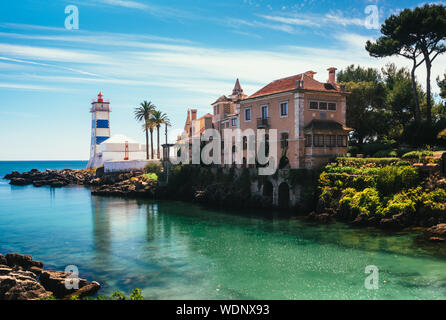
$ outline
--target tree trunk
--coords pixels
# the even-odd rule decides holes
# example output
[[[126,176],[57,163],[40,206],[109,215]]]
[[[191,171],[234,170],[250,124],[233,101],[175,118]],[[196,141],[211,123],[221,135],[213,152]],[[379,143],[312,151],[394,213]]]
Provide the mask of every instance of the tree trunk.
[[[154,159],[154,155],[153,142],[153,130],[151,127],[150,131],[151,147],[151,157],[152,161]]]
[[[157,129],[157,158],[160,159],[160,127],[158,124]]]
[[[165,124],[165,140],[166,146],[168,143],[168,126],[169,125]]]
[[[429,57],[427,57],[426,60],[427,80],[426,78],[427,103],[427,107],[426,112],[427,120],[429,124],[432,123],[432,109],[431,90],[431,74],[432,62],[431,62]]]
[[[421,122],[420,110],[420,107],[418,95],[416,80],[415,73],[417,67],[417,63],[416,60],[414,60],[413,67],[411,72],[411,76],[412,86],[414,98],[415,105],[414,116],[416,124]]]
[[[148,129],[145,130],[146,138],[146,159],[149,160],[149,144]]]

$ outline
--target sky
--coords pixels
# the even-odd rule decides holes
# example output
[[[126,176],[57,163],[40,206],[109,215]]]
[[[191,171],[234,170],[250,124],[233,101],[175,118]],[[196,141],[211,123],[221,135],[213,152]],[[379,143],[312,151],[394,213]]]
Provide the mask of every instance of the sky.
[[[366,41],[380,37],[379,28],[373,28],[373,16],[369,6],[375,6],[379,23],[403,9],[423,5],[423,1],[403,0],[223,0],[173,0],[165,1],[129,0],[2,0],[0,6],[0,160],[85,160],[89,158],[91,115],[89,111],[91,101],[101,91],[111,103],[111,134],[124,134],[142,143],[145,138],[140,125],[134,120],[133,109],[145,100],[150,101],[169,116],[172,123],[169,133],[169,140],[174,141],[183,128],[188,107],[198,109],[199,116],[212,111],[211,104],[221,95],[230,93],[238,77],[245,92],[250,95],[273,80],[312,70],[317,72],[315,79],[325,82],[328,78],[327,67],[342,69],[352,64],[380,68],[392,61],[402,67],[411,65],[407,59],[395,57],[379,59],[371,58],[364,48]],[[446,72],[446,55],[442,55],[434,64],[433,79]],[[66,11],[67,6],[76,6],[79,24],[76,29],[72,15],[75,11]],[[419,82],[424,83],[425,70],[423,65],[418,72]],[[433,92],[440,91],[433,80]]]

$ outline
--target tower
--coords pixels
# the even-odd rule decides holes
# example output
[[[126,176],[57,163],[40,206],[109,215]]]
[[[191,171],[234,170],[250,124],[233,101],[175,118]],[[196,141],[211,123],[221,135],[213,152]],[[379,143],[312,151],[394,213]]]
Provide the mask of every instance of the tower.
[[[104,101],[102,93],[98,93],[98,100],[93,100],[92,105],[90,111],[92,115],[92,131],[91,142],[90,159],[88,163],[87,168],[92,168],[103,164],[102,156],[99,147],[100,144],[110,138],[110,101]]]

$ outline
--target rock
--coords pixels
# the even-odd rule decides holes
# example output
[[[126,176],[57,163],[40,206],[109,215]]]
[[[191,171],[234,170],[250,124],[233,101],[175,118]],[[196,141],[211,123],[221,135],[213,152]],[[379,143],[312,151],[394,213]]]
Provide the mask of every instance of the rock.
[[[42,273],[43,269],[35,266],[33,266],[29,268],[29,271],[34,273],[36,275],[40,275]]]
[[[53,271],[43,270],[40,276],[40,281],[44,288],[49,291],[52,291],[55,297],[62,298],[70,294],[74,293],[77,289],[67,289],[65,284],[65,280],[71,275],[65,272],[57,271]],[[81,278],[73,279],[74,280],[78,280],[78,289],[82,288],[88,284],[87,280]]]
[[[0,276],[8,274],[11,272],[12,272],[13,269],[6,266],[0,266]]]
[[[11,267],[19,266],[24,268],[25,269],[29,269],[29,268],[34,266],[35,267],[41,268],[43,267],[43,263],[39,261],[33,261],[31,255],[21,255],[17,253],[9,253],[6,255],[7,265]]]
[[[43,180],[34,180],[32,184],[36,187],[41,187],[47,185],[47,181]]]
[[[1,254],[0,255],[0,265],[7,265],[7,261],[5,257]]]
[[[387,229],[402,229],[403,227],[398,219],[388,218],[384,218],[383,220],[382,218],[379,224],[382,228]]]
[[[35,300],[44,297],[48,297],[52,295],[52,293],[45,290],[32,273],[19,271],[19,272],[12,271],[5,275],[0,275],[0,300]]]
[[[75,296],[81,298],[94,295],[99,291],[101,287],[99,283],[95,281],[94,281],[91,283],[86,285],[75,292],[65,296],[65,299],[69,299]]]
[[[426,230],[426,236],[428,237],[429,241],[436,242],[442,242],[446,241],[446,224],[438,224],[438,225],[431,227],[430,228]]]
[[[11,185],[22,186],[30,185],[32,182],[30,180],[23,178],[12,178],[10,181],[10,183]]]
[[[434,242],[441,243],[446,241],[446,239],[445,238],[437,237],[431,237],[430,236],[429,241]]]
[[[308,215],[308,219],[311,221],[314,221],[322,224],[326,224],[334,222],[334,220],[332,216],[330,214],[326,213],[317,214],[316,212],[313,212]]]

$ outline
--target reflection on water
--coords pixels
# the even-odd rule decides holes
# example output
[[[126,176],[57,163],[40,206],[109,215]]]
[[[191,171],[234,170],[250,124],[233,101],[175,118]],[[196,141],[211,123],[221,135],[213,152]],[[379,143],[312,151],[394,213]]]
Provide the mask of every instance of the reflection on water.
[[[0,252],[21,252],[31,254],[51,268],[61,269],[70,264],[78,265],[81,275],[104,284],[103,294],[108,294],[117,289],[127,292],[136,287],[142,288],[145,297],[151,299],[410,299],[446,299],[446,254],[443,247],[417,241],[415,233],[388,234],[372,229],[353,229],[342,224],[326,225],[312,225],[297,219],[281,219],[277,216],[258,218],[246,212],[228,213],[179,202],[159,202],[113,198],[92,197],[87,189],[74,187],[60,189],[0,186]],[[375,292],[364,289],[365,269],[367,265],[376,265],[380,270],[380,289]]]

